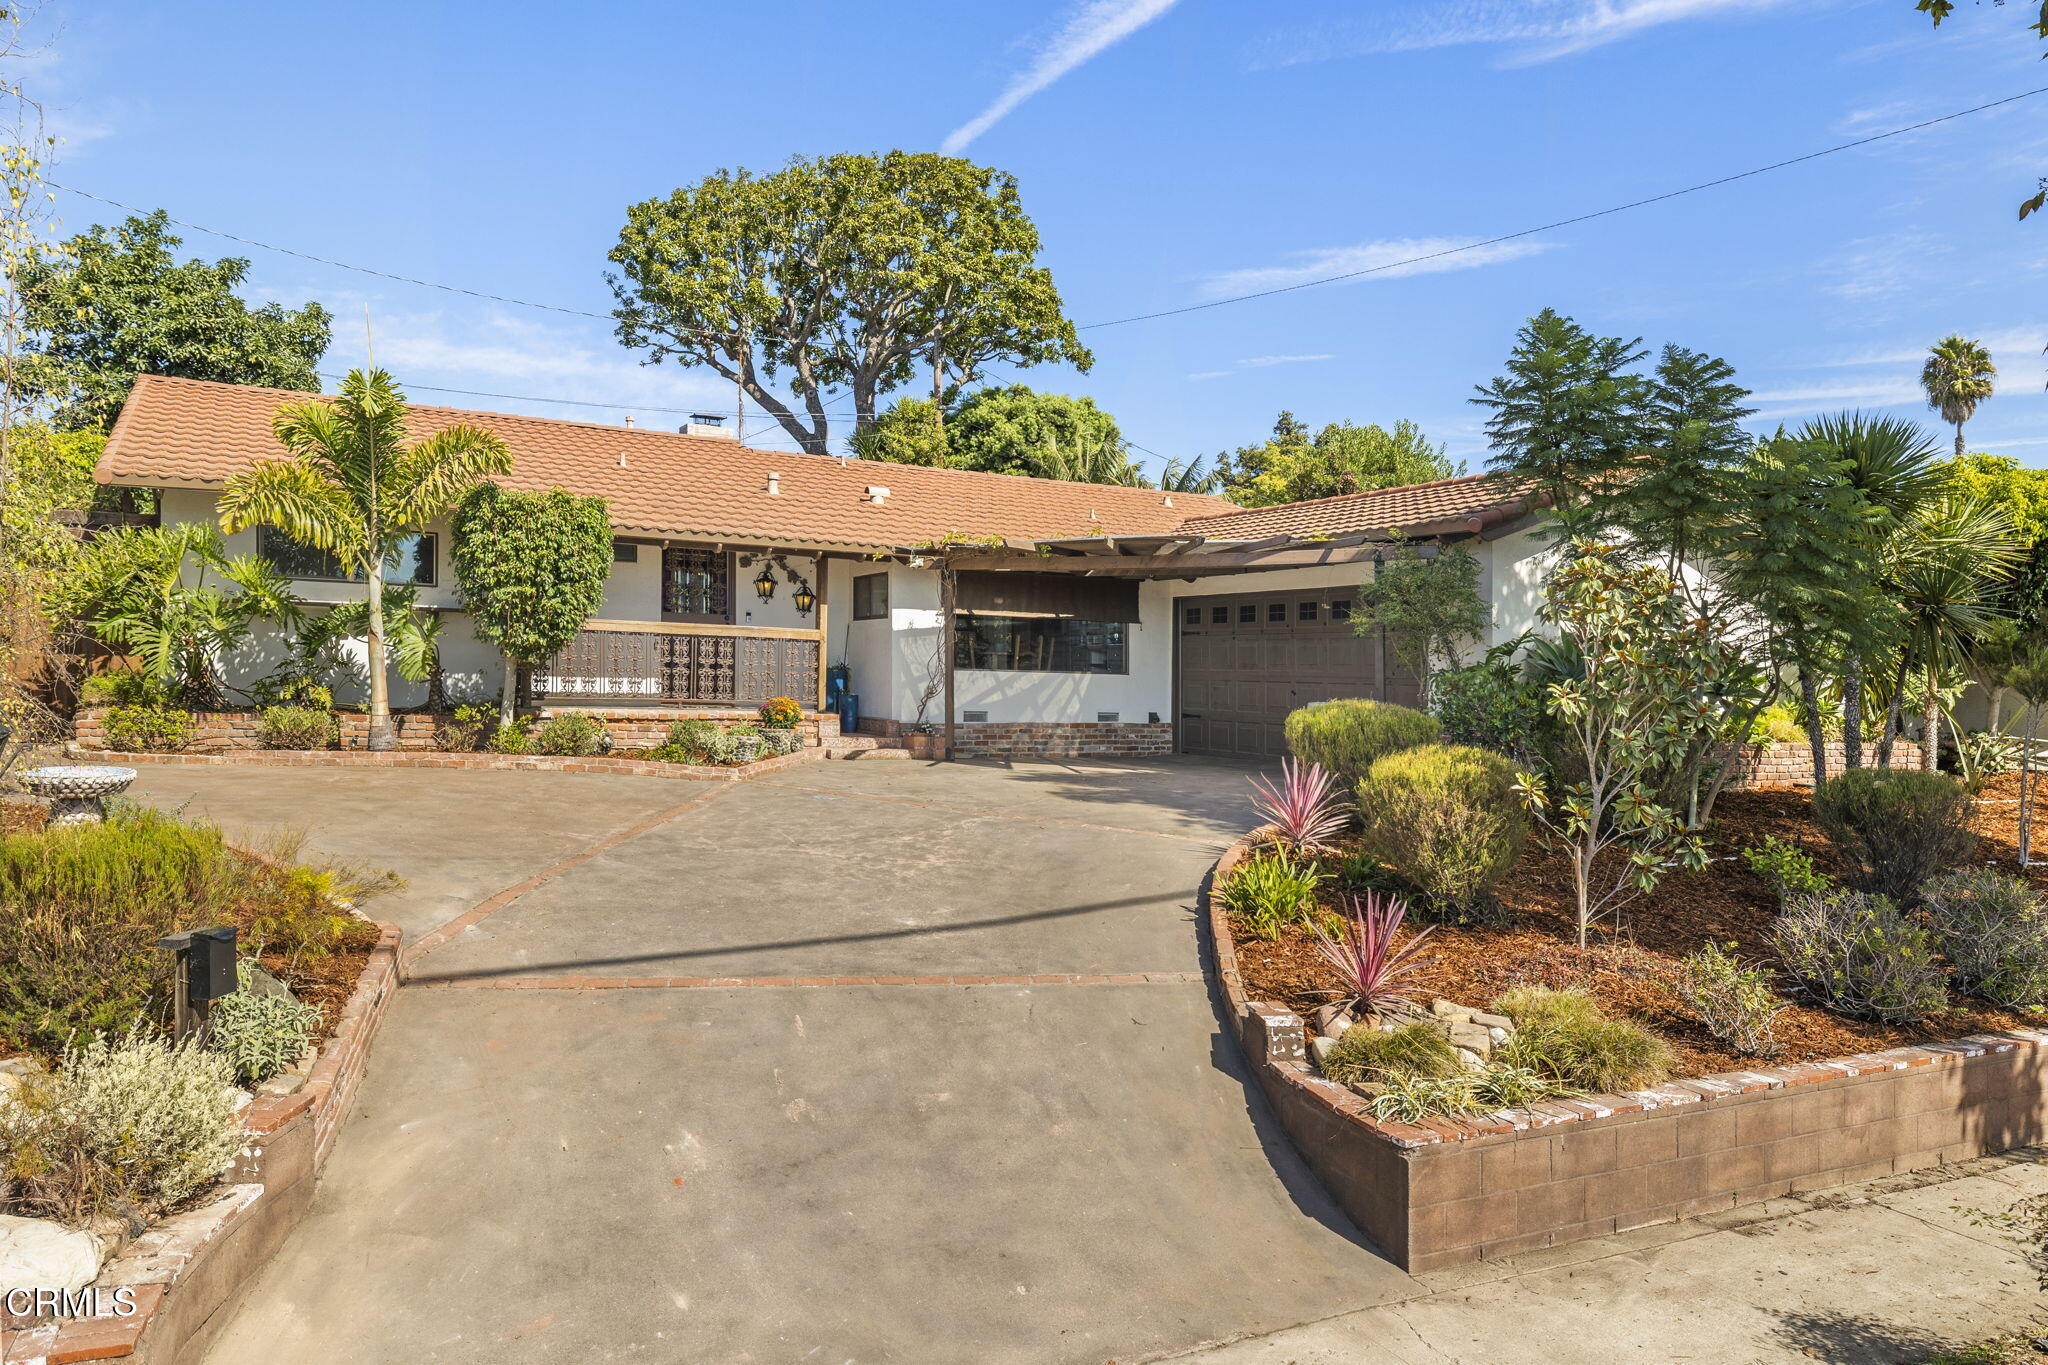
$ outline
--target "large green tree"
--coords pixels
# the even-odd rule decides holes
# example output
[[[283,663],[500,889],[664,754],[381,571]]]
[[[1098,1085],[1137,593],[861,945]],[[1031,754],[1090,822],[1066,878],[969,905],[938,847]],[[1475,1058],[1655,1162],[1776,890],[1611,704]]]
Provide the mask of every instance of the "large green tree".
[[[959,158],[899,151],[796,159],[774,172],[720,171],[697,184],[632,206],[611,257],[619,340],[649,357],[709,368],[737,384],[808,452],[827,453],[833,429],[826,402],[836,388],[851,396],[856,434],[877,420],[880,400],[925,368],[933,396],[943,404],[996,361],[1021,366],[1063,360],[1085,371],[1093,361],[1066,318],[1049,270],[1037,264],[1039,233],[1021,206],[1015,177]]]
[[[865,459],[1048,478],[1131,485],[1145,482],[1131,460],[1115,419],[1088,397],[1038,392],[1023,384],[979,389],[948,410],[925,398],[900,399],[873,424],[852,438],[851,447]]]
[[[107,429],[117,415],[136,374],[141,373],[312,391],[320,387],[316,367],[329,342],[331,315],[316,301],[292,310],[274,302],[254,309],[237,294],[251,263],[243,258],[177,260],[182,239],[172,233],[163,211],[130,218],[115,227],[96,226],[66,241],[61,254],[24,261],[21,285],[31,346],[21,368],[25,387],[52,408],[59,429]]]
[[[1376,424],[1330,423],[1314,434],[1290,412],[1281,412],[1268,441],[1216,456],[1215,475],[1225,496],[1243,506],[1257,507],[1429,482],[1459,475],[1463,467],[1445,457],[1443,445],[1431,443],[1413,421],[1399,420],[1389,429]]]
[[[560,489],[528,494],[486,483],[466,496],[454,518],[451,558],[463,601],[478,637],[498,648],[506,664],[500,703],[501,725],[512,724],[519,665],[538,665],[570,643],[587,619],[600,608],[612,565],[612,535],[607,503],[601,498],[576,496]]]
[[[1982,402],[1992,397],[1997,370],[1987,349],[1981,343],[1953,333],[1934,344],[1923,367],[1921,382],[1929,407],[1955,428],[1954,453],[1958,459],[1965,454],[1964,426]]]
[[[1593,537],[1608,528],[1602,523],[1615,504],[1610,496],[1645,445],[1644,412],[1650,383],[1630,369],[1646,356],[1640,341],[1598,336],[1548,307],[1519,329],[1503,375],[1479,387],[1473,402],[1492,410],[1485,426],[1496,453],[1489,465],[1494,471],[1530,485],[1550,501],[1559,538]]]
[[[501,439],[487,429],[457,424],[415,441],[406,440],[406,400],[387,372],[356,370],[343,381],[339,397],[282,405],[274,417],[273,432],[288,453],[284,459],[263,460],[228,480],[217,503],[222,525],[230,534],[257,523],[274,526],[302,544],[332,554],[366,585],[370,749],[387,750],[397,746],[390,720],[383,600],[384,576],[405,541],[445,515],[481,481],[510,471],[512,457]]]

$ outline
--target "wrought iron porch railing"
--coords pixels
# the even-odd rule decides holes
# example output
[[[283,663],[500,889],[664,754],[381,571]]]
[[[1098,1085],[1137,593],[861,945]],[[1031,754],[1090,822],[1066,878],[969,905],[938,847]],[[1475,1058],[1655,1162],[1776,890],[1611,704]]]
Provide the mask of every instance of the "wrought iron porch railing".
[[[647,703],[671,702],[752,705],[783,695],[814,704],[818,689],[820,640],[795,634],[757,635],[740,630],[670,626],[659,630],[588,629],[531,675],[529,686],[535,700],[598,700]]]

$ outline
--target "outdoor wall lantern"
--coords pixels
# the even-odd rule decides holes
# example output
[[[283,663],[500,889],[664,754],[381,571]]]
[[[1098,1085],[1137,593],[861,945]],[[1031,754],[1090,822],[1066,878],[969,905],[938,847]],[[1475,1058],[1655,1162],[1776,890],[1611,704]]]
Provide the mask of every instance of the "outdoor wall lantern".
[[[816,602],[816,598],[808,583],[800,583],[793,595],[793,603],[800,616],[809,616]]]
[[[778,585],[771,566],[764,558],[759,575],[752,581],[761,601],[765,602],[771,600]]]

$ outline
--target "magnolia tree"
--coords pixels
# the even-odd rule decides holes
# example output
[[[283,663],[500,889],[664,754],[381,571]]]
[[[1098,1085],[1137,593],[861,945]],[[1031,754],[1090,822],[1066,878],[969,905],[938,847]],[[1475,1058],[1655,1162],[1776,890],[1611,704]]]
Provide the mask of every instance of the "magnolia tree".
[[[557,488],[544,493],[514,492],[488,483],[470,494],[455,513],[451,558],[460,591],[477,637],[499,648],[506,666],[500,705],[501,724],[510,726],[516,703],[518,667],[538,665],[566,646],[601,605],[612,562],[611,531],[607,505],[602,498],[576,496]]]
[[[1670,865],[1699,869],[1707,861],[1701,841],[1666,793],[1691,789],[1720,737],[1744,707],[1756,676],[1719,624],[1690,610],[1669,573],[1654,565],[1622,563],[1613,547],[1580,540],[1547,586],[1544,616],[1576,653],[1576,669],[1545,686],[1544,704],[1557,729],[1561,761],[1551,777],[1523,771],[1516,786],[1544,838],[1570,857],[1581,947],[1593,923],[1614,917],[1631,898],[1650,891]]]

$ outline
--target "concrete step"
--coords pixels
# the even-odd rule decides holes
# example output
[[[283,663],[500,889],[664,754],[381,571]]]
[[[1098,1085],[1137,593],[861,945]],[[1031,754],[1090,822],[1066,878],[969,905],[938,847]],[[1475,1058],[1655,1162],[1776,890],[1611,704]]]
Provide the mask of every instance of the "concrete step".
[[[899,740],[863,735],[842,736],[825,742],[822,747],[828,760],[873,759],[908,759],[910,755],[906,744]]]

